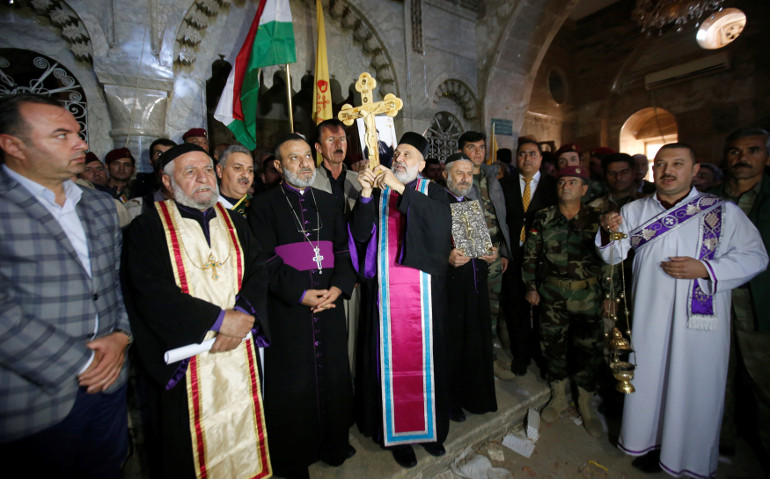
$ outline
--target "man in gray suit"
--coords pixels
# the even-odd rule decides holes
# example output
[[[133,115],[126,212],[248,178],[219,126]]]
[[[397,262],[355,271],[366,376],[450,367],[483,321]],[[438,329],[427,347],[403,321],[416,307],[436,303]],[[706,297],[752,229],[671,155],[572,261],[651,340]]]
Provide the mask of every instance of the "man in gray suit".
[[[312,186],[333,195],[335,199],[335,204],[341,208],[346,222],[358,198],[362,188],[358,180],[358,173],[348,168],[344,163],[347,151],[347,138],[343,123],[336,119],[331,119],[321,122],[316,128],[316,135],[315,150],[323,157]],[[360,300],[360,290],[357,284],[349,299],[343,302],[347,319],[348,343],[348,351],[352,374],[355,374],[355,349]]]
[[[104,192],[80,188],[69,179],[83,171],[87,145],[79,136],[80,125],[67,110],[50,98],[22,95],[0,98],[0,145],[5,161],[0,168],[0,292],[0,457],[25,468],[21,475],[37,477],[121,477],[120,465],[126,456],[128,443],[126,407],[126,350],[132,339],[121,293],[119,279],[121,233],[113,200]]]

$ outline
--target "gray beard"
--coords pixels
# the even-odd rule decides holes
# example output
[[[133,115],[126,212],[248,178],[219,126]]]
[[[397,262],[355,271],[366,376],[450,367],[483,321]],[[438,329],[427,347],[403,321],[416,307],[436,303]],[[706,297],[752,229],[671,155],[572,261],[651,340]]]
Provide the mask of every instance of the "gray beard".
[[[313,173],[310,179],[306,181],[301,179],[292,172],[291,173],[288,169],[284,169],[284,174],[286,182],[290,185],[296,188],[302,189],[310,187],[313,184],[317,174],[317,169],[313,171]]]
[[[407,167],[405,172],[395,172],[394,170],[394,175],[401,183],[405,185],[416,179],[419,173],[417,164],[412,167],[413,168]]]
[[[198,201],[188,196],[179,185],[174,182],[173,177],[171,177],[171,183],[174,199],[180,204],[203,211],[213,207],[217,203],[219,195],[218,186],[215,184],[211,191],[213,193],[210,199],[204,202]]]
[[[468,185],[467,187],[463,188],[458,187],[456,183],[453,180],[451,176],[447,176],[446,182],[447,186],[451,193],[457,197],[465,197],[470,191],[473,185]]]

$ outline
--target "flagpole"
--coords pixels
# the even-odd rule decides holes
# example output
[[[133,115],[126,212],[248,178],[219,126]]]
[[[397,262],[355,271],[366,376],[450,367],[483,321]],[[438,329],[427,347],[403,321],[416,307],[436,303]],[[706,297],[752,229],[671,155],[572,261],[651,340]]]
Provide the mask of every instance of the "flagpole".
[[[292,133],[294,132],[293,117],[293,113],[291,91],[291,85],[290,68],[288,63],[285,64],[286,70],[287,97],[288,103],[288,110],[290,126],[290,132]]]

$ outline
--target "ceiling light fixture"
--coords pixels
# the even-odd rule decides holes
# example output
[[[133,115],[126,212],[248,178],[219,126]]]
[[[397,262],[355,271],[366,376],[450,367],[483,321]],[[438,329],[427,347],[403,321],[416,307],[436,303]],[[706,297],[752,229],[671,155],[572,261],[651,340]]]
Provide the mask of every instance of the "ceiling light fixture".
[[[643,32],[651,33],[656,30],[661,35],[666,27],[673,24],[679,33],[689,21],[696,21],[696,28],[703,16],[722,9],[723,0],[637,0],[636,5],[632,13],[632,19],[640,25]]]

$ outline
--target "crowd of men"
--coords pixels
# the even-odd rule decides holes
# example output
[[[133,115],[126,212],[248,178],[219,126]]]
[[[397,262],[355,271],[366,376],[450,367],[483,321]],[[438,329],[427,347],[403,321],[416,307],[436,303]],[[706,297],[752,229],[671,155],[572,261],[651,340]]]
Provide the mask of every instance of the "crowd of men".
[[[734,451],[738,383],[756,410],[757,447],[770,453],[770,397],[767,380],[770,362],[767,249],[770,238],[770,134],[759,128],[740,129],[727,136],[723,158],[703,163],[684,142],[663,145],[651,163],[654,184],[645,180],[651,165],[646,157],[599,148],[586,152],[569,142],[549,157],[534,138],[519,138],[515,152],[498,151],[501,162],[487,164],[486,135],[469,130],[458,138],[458,151],[445,158],[428,160],[429,140],[413,131],[401,135],[390,164],[352,170],[347,163],[347,136],[343,123],[330,119],[319,124],[311,141],[296,133],[281,137],[271,154],[258,158],[241,145],[217,145],[211,152],[205,129],[189,129],[180,143],[158,138],[148,149],[153,172],[135,174],[136,160],[128,148],[113,149],[102,162],[79,136],[79,125],[68,111],[48,97],[19,95],[0,98],[0,222],[4,227],[0,242],[0,452],[35,477],[119,477],[130,446],[126,420],[130,349],[133,394],[138,398],[152,477],[309,477],[308,466],[318,461],[337,467],[357,453],[348,440],[354,425],[407,468],[417,465],[414,444],[435,456],[444,455],[451,423],[497,410],[495,379],[509,382],[536,370],[551,387],[551,398],[541,413],[544,422],[558,421],[573,398],[587,434],[596,437],[607,435],[596,408],[597,393],[610,375],[606,354],[608,328],[627,302],[636,391],[626,396],[618,445],[641,471],[703,477],[715,475],[719,454]],[[453,238],[454,207],[476,201],[492,246],[474,257]]]

